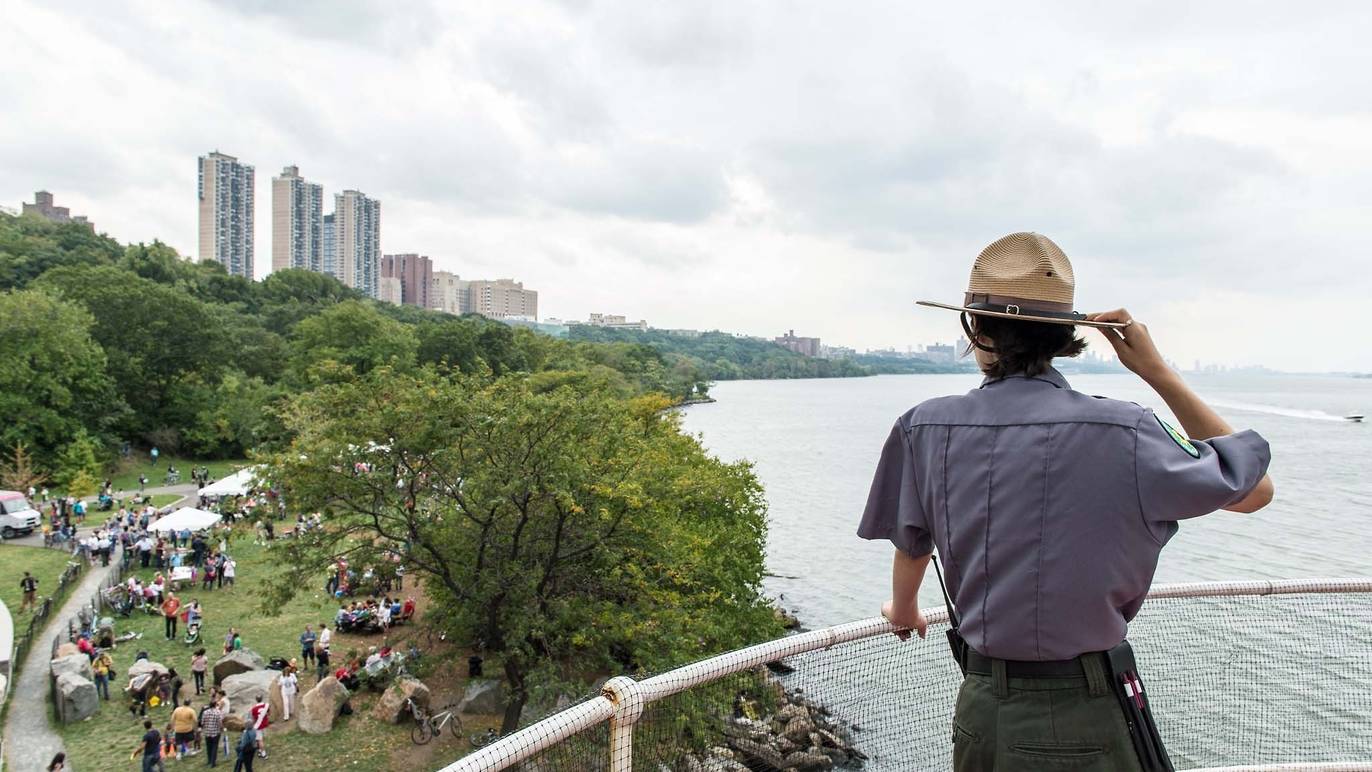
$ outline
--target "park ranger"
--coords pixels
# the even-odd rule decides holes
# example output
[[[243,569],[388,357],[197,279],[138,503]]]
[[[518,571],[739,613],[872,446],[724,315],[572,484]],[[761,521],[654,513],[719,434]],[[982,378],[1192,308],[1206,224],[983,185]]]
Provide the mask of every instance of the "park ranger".
[[[1273,496],[1267,441],[1252,431],[1235,432],[1166,365],[1145,328],[1123,309],[1088,315],[1074,311],[1074,276],[1068,258],[1053,241],[1036,233],[1015,233],[990,244],[976,259],[962,304],[920,303],[958,311],[986,380],[969,394],[927,400],[899,417],[882,450],[858,535],[895,544],[892,596],[882,610],[904,638],[927,630],[917,605],[918,590],[935,548],[943,561],[951,610],[959,617],[949,640],[965,674],[954,716],[954,764],[956,770],[1171,770],[1148,709],[1125,636],[1150,587],[1161,548],[1178,531],[1178,521],[1222,509],[1250,513],[1264,507]],[[1076,356],[1086,347],[1075,326],[1098,327],[1123,364],[1155,390],[1183,427],[1185,434],[1137,404],[1079,394],[1051,364],[1055,356]]]

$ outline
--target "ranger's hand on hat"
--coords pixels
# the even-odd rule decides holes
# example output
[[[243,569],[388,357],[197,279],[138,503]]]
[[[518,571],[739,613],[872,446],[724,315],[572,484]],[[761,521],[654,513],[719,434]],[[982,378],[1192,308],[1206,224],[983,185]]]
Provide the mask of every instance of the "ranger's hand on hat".
[[[892,600],[888,600],[882,604],[882,615],[897,628],[894,634],[902,640],[908,640],[910,631],[914,630],[921,639],[925,638],[927,630],[927,622],[919,609],[913,605],[909,608],[896,610]]]
[[[1114,349],[1121,364],[1148,382],[1172,372],[1155,345],[1145,325],[1133,319],[1126,309],[1117,309],[1111,311],[1089,314],[1087,321],[1115,322],[1127,325],[1122,328],[1098,328]]]

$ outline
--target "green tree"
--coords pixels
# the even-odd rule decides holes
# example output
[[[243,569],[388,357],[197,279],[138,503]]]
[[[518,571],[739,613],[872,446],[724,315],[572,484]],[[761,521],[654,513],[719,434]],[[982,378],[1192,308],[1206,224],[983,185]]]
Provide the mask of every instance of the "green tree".
[[[134,409],[134,420],[124,427],[131,433],[141,434],[166,425],[164,413],[172,387],[184,373],[197,373],[212,381],[222,366],[225,355],[225,338],[208,306],[175,287],[166,286],[114,266],[60,267],[48,271],[35,284],[83,305],[95,319],[92,335],[106,351],[109,372],[126,403]]]
[[[486,367],[478,339],[479,325],[460,318],[427,321],[416,328],[418,340],[417,360],[422,364],[434,364],[456,369],[463,373],[474,374]]]
[[[331,275],[302,269],[287,269],[272,272],[258,286],[257,291],[260,316],[265,327],[279,335],[287,335],[297,323],[345,300],[360,300],[363,296],[355,290],[348,288]]]
[[[84,491],[84,483],[89,478],[91,487],[94,487],[94,478],[102,471],[102,465],[99,460],[99,445],[83,430],[77,432],[61,452],[56,463],[57,472],[56,481],[65,486],[74,495],[82,496],[89,495],[95,491],[77,493],[77,487]]]
[[[434,603],[429,615],[458,640],[473,642],[497,657],[511,697],[502,727],[513,730],[530,698],[543,700],[600,672],[639,668],[655,670],[776,635],[776,620],[760,592],[766,524],[762,492],[748,465],[716,461],[679,428],[663,397],[619,399],[577,377],[546,382],[537,390],[521,377],[486,381],[462,376],[442,377],[427,369],[408,376],[381,367],[354,381],[326,385],[298,398],[283,413],[294,442],[270,458],[270,475],[296,507],[324,512],[326,527],[280,546],[279,556],[286,569],[264,606],[273,607],[342,557],[361,574],[366,566],[388,566],[387,554],[402,553],[408,573],[419,576]]]
[[[403,370],[414,366],[418,341],[411,327],[383,316],[372,306],[357,300],[346,300],[300,322],[296,327],[293,348],[293,366],[298,378],[307,383],[310,369],[315,365],[330,361],[343,365],[359,376],[385,364]]]
[[[110,265],[120,258],[122,247],[110,237],[95,234],[90,228],[78,223],[54,223],[37,216],[16,216],[0,213],[0,289],[21,288],[51,268],[66,265]]]
[[[174,386],[168,421],[179,429],[176,440],[180,450],[197,457],[212,458],[241,458],[276,431],[277,424],[274,419],[271,407],[283,390],[269,385],[259,378],[248,376],[235,370],[224,373],[217,383],[208,383],[191,373]]]
[[[81,430],[104,437],[114,420],[125,415],[125,408],[107,374],[105,353],[91,335],[95,320],[82,306],[39,291],[0,292],[0,446],[12,447],[20,443],[31,449],[39,466],[52,467],[59,449]]]

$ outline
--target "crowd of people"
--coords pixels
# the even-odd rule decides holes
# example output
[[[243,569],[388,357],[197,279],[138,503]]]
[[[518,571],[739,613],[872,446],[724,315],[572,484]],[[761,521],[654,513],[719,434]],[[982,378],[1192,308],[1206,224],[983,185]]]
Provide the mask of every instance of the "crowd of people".
[[[143,772],[161,769],[164,758],[182,759],[205,752],[207,767],[217,767],[221,753],[227,762],[231,752],[235,771],[251,772],[255,758],[267,758],[264,730],[270,725],[270,709],[264,699],[257,700],[247,710],[243,729],[237,741],[230,744],[230,733],[224,724],[231,708],[228,695],[221,688],[210,689],[208,698],[197,712],[191,699],[181,699],[172,710],[164,727],[159,731],[152,720],[145,718],[142,723],[143,732],[132,756],[141,756]],[[283,682],[283,696],[286,688]]]
[[[42,490],[45,544],[70,549],[74,557],[96,566],[117,563],[124,571],[123,579],[104,591],[107,605],[127,618],[137,611],[159,617],[166,641],[183,640],[194,650],[179,672],[170,656],[160,666],[149,662],[121,680],[130,716],[141,721],[142,731],[134,756],[142,755],[143,770],[161,769],[163,760],[204,754],[208,767],[233,758],[236,770],[252,768],[253,758],[266,758],[263,730],[268,727],[270,710],[263,700],[237,713],[245,716],[246,728],[234,743],[224,725],[231,708],[226,692],[206,681],[215,661],[199,637],[206,624],[206,607],[198,596],[234,588],[237,566],[228,545],[236,521],[251,521],[256,541],[266,544],[281,536],[298,537],[322,526],[320,514],[298,514],[292,530],[276,530],[287,515],[273,492],[221,498],[213,504],[224,520],[204,531],[156,529],[160,513],[144,500],[132,506],[112,505],[90,529],[88,504],[72,497],[51,498]],[[343,559],[330,566],[325,579],[327,593],[341,602],[333,621],[303,627],[298,658],[273,657],[267,668],[280,671],[280,721],[297,717],[298,695],[331,676],[351,689],[378,685],[413,653],[392,648],[384,634],[415,616],[415,597],[402,597],[405,571],[400,553],[385,553],[379,561],[351,566]],[[98,620],[85,608],[73,640],[90,661],[98,696],[106,702],[119,675],[113,653],[117,643],[144,636],[133,632],[117,639],[113,635],[113,619]],[[332,651],[335,632],[383,634],[380,644],[335,658]],[[227,624],[222,647],[224,655],[245,648],[239,625]],[[36,596],[37,579],[26,573],[21,585],[27,609]],[[202,487],[209,477],[197,468],[192,475]],[[148,661],[148,651],[139,651],[133,662]],[[109,495],[110,485],[106,480],[101,496]],[[61,770],[66,760],[53,759]],[[313,684],[303,683],[311,673]]]

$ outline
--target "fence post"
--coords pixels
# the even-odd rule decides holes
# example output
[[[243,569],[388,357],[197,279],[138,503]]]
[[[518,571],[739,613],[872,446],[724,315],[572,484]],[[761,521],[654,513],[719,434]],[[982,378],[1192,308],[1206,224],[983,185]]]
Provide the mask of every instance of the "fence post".
[[[633,727],[642,714],[644,706],[643,696],[638,684],[632,679],[626,676],[619,676],[608,680],[602,688],[602,694],[614,704],[615,712],[610,722],[609,765],[610,772],[633,772]]]

